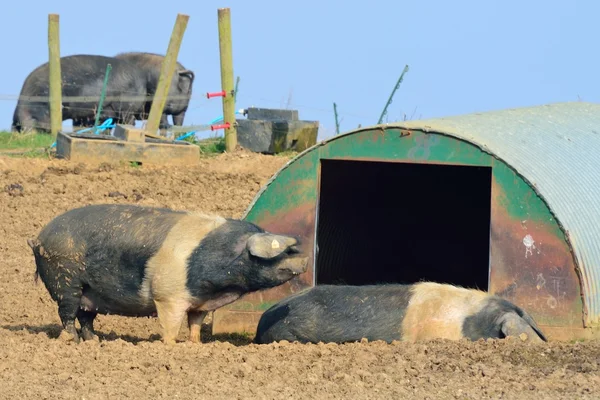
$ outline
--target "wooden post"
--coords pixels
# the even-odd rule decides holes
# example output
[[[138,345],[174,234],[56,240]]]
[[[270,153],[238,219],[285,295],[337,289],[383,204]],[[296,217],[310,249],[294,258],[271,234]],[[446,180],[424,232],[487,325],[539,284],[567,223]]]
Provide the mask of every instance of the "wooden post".
[[[189,19],[189,15],[178,14],[172,33],[166,55],[163,61],[155,95],[154,95],[145,130],[151,134],[156,134],[159,127],[160,121],[162,115],[169,91],[173,74],[176,66],[179,51],[183,36]]]
[[[233,152],[237,145],[237,137],[235,113],[234,78],[232,51],[230,12],[230,8],[220,8],[218,11],[218,23],[221,73],[221,81],[222,89],[227,94],[222,98],[224,123],[229,123],[229,128],[225,128],[225,144],[227,152]]]
[[[59,14],[49,14],[48,19],[48,38],[49,60],[49,100],[51,128],[51,135],[56,136],[62,127],[62,81],[61,76],[60,53],[59,28]]]

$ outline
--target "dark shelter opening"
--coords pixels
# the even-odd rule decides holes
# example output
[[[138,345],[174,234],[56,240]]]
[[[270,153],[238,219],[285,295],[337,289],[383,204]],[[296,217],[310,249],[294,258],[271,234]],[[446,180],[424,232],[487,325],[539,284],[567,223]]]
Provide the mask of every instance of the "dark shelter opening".
[[[490,249],[491,189],[491,167],[463,166],[322,159],[321,164],[320,189],[317,222],[315,277],[317,284],[340,284],[361,285],[383,283],[413,283],[421,281],[432,281],[488,290]]]

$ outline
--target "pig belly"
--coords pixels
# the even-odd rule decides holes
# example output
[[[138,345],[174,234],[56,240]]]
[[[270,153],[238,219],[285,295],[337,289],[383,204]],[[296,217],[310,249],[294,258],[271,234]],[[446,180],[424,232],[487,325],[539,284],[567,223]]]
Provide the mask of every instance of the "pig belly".
[[[129,296],[121,298],[109,297],[104,294],[100,294],[90,289],[84,291],[80,303],[80,308],[85,311],[88,311],[106,315],[111,314],[136,317],[143,317],[156,316],[156,308],[153,302],[145,302],[142,298]]]

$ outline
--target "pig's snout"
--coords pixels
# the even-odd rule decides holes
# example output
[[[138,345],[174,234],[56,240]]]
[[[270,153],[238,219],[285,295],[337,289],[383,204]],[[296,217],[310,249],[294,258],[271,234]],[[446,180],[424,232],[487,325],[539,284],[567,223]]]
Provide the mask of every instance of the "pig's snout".
[[[309,258],[307,257],[299,257],[298,260],[297,267],[293,268],[292,267],[292,272],[299,274],[306,272],[308,266],[308,262]]]
[[[306,272],[308,264],[308,257],[293,257],[295,258],[290,258],[286,260],[286,262],[279,266],[277,269],[282,272],[289,272],[294,275],[298,275]]]

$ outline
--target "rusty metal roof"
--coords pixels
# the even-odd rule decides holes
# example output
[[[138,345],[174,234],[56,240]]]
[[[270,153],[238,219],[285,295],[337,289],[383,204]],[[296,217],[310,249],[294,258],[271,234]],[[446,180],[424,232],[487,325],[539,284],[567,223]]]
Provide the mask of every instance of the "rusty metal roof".
[[[584,300],[587,310],[587,321],[593,324],[600,324],[600,104],[580,102],[568,102],[439,118],[379,125],[385,127],[415,129],[449,135],[466,140],[509,165],[529,183],[547,205],[567,234],[580,270]]]

